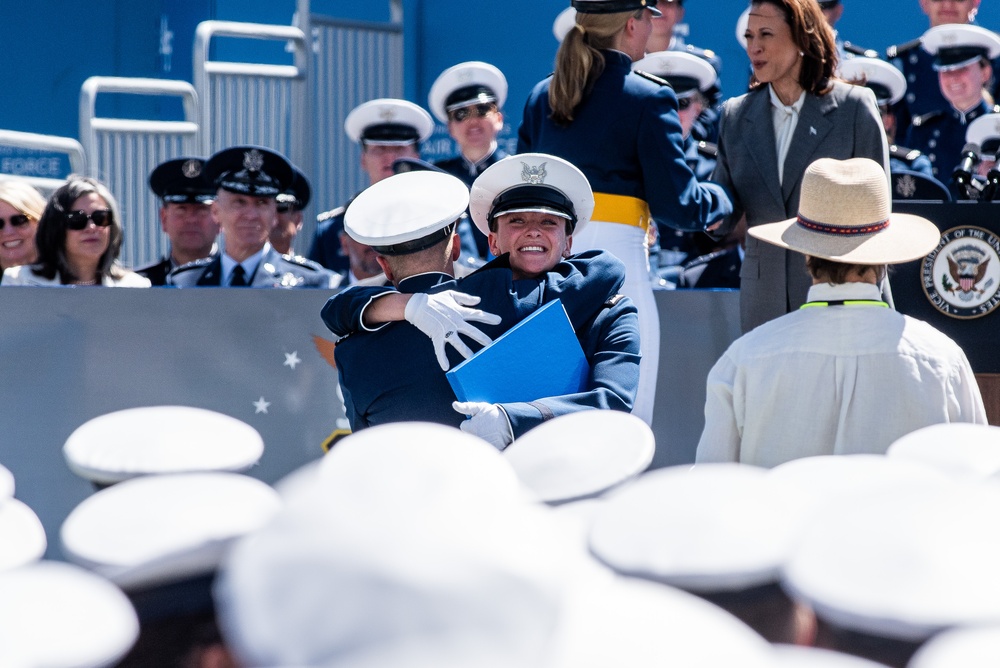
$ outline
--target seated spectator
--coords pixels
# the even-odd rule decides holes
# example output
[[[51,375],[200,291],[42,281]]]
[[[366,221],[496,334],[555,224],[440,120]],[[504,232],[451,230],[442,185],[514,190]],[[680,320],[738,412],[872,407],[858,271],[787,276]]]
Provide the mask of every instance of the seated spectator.
[[[281,155],[265,148],[253,146],[237,146],[219,151],[207,160],[204,169],[206,177],[217,189],[211,208],[212,216],[221,228],[224,239],[224,249],[204,258],[175,269],[167,278],[168,284],[181,288],[215,286],[266,288],[333,288],[339,286],[339,277],[314,262],[277,252],[269,243],[269,235],[277,220],[277,196],[291,186],[294,172],[290,163]]]
[[[292,245],[303,224],[303,211],[309,204],[311,197],[311,189],[308,179],[298,168],[293,166],[294,173],[291,185],[282,193],[277,196],[277,222],[270,234],[269,240],[273,248],[282,254],[293,254]]]
[[[203,176],[204,160],[200,158],[186,157],[167,161],[159,165],[150,173],[148,181],[151,190],[161,201],[159,212],[160,227],[170,240],[169,252],[154,263],[136,269],[137,273],[149,279],[154,286],[166,285],[166,278],[173,269],[212,254],[216,250],[215,243],[220,228],[212,218],[210,208],[215,192],[213,185]]]
[[[134,287],[150,287],[150,280],[121,267],[118,262],[122,241],[122,230],[117,203],[107,187],[97,180],[79,175],[71,175],[65,184],[56,190],[50,198],[38,222],[36,237],[38,256],[36,263],[5,269],[3,279],[4,285],[28,285],[57,286],[64,285]]]
[[[947,422],[986,423],[985,410],[977,383],[965,354],[955,342],[926,323],[895,312],[880,297],[879,284],[884,280],[887,265],[924,257],[938,245],[940,234],[932,222],[918,216],[891,213],[887,177],[879,164],[864,157],[840,161],[826,158],[813,162],[805,171],[797,219],[751,227],[749,233],[763,242],[804,254],[812,285],[802,308],[759,326],[733,343],[708,374],[705,425],[696,453],[697,462],[732,461],[770,467],[800,457],[825,454],[884,453],[895,439],[922,426]]]
[[[38,223],[46,204],[45,200],[38,191],[23,181],[11,179],[0,181],[0,272],[12,267],[33,263],[37,261],[37,248],[35,242],[35,237]]]

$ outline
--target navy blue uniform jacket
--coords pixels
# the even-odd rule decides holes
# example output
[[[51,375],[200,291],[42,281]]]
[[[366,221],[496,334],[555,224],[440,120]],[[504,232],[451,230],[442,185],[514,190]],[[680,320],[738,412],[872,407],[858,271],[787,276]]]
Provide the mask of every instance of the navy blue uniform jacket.
[[[730,198],[722,186],[712,183],[699,183],[686,161],[682,131],[677,113],[677,100],[672,88],[664,82],[632,72],[629,56],[617,51],[602,51],[607,64],[588,95],[578,106],[569,126],[559,126],[552,120],[548,99],[551,76],[535,86],[526,103],[518,137],[518,153],[536,152],[553,154],[574,164],[585,174],[595,192],[634,197],[646,201],[658,223],[687,231],[701,230],[732,212]]]

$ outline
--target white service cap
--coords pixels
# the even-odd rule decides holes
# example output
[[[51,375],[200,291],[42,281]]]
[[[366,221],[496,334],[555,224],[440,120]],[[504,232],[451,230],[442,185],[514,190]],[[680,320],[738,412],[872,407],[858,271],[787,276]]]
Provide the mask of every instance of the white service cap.
[[[649,472],[610,497],[595,518],[590,535],[591,550],[601,560],[619,573],[657,581],[699,593],[733,592],[778,582],[782,567],[791,551],[798,528],[797,516],[778,487],[770,484],[765,469],[739,464],[706,464],[693,467],[672,467]]]
[[[152,406],[121,410],[93,418],[76,429],[66,441],[63,450],[69,468],[78,475],[99,484],[111,484],[142,475],[202,471],[244,471],[259,462],[264,450],[263,439],[253,427],[235,418],[205,409],[183,406]]]
[[[45,561],[0,573],[0,653],[10,653],[24,666],[32,668],[104,668],[116,665],[138,638],[139,626],[136,615],[126,596],[110,582],[75,566],[58,562]]]
[[[435,171],[412,171],[395,174],[370,186],[359,194],[348,206],[344,219],[344,228],[348,235],[357,242],[373,247],[384,255],[397,255],[410,253],[425,249],[446,239],[454,232],[454,225],[469,205],[469,189],[458,177]]]
[[[433,131],[433,120],[427,111],[415,104],[406,100],[387,98],[381,98],[366,102],[354,108],[345,119],[345,132],[355,143],[375,145],[408,145],[422,142],[429,138]]]
[[[489,235],[489,220],[495,216],[515,212],[547,212],[574,222],[574,233],[579,231],[587,224],[594,209],[594,195],[586,176],[570,162],[552,155],[539,153],[523,153],[505,158],[488,167],[474,182],[471,189],[470,214],[478,229],[485,235]]]
[[[548,503],[558,503],[598,496],[634,478],[650,465],[655,451],[655,438],[651,429],[640,419],[628,413],[608,410],[587,410],[560,416],[526,432],[503,451],[503,455],[517,473],[522,483],[541,500]]]
[[[448,124],[448,112],[455,109],[476,104],[494,102],[501,110],[506,100],[508,85],[503,73],[496,66],[480,61],[469,61],[452,66],[441,73],[431,86],[428,100],[429,106],[435,117],[442,123]]]

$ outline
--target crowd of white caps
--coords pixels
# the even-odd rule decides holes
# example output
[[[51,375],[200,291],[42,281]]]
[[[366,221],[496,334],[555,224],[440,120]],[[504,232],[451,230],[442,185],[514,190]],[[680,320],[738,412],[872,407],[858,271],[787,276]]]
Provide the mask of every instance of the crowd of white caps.
[[[995,527],[1000,513],[1000,428],[960,424],[927,427],[896,442],[886,454],[798,459],[770,470],[733,464],[674,467],[644,472],[654,457],[654,435],[639,419],[619,412],[587,411],[557,418],[526,434],[503,452],[454,428],[412,422],[368,429],[344,439],[327,454],[271,487],[245,474],[264,453],[259,433],[232,418],[192,408],[156,407],[109,414],[80,427],[63,449],[71,469],[102,487],[69,513],[57,540],[67,562],[45,560],[46,536],[36,515],[15,497],[14,477],[0,466],[0,666],[7,668],[86,668],[116,665],[139,638],[142,627],[135,592],[206,580],[224,643],[240,666],[390,668],[563,668],[673,666],[876,666],[844,653],[775,644],[715,602],[770,586],[840,630],[921,645],[910,664],[916,668],[998,665],[1000,650],[1000,541]]]

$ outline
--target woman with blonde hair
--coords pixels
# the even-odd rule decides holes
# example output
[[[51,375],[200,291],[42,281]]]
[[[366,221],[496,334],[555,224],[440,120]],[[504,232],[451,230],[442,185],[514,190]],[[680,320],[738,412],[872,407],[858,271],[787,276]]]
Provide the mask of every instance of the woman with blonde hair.
[[[0,272],[8,268],[33,263],[38,258],[35,237],[38,223],[45,206],[45,199],[36,189],[24,181],[16,179],[0,180]]]
[[[640,323],[642,357],[639,388],[633,413],[651,424],[659,358],[659,321],[650,278],[646,234],[653,218],[678,229],[697,232],[732,212],[729,198],[723,187],[707,182],[699,183],[685,160],[677,99],[671,88],[662,79],[632,70],[632,63],[642,58],[657,15],[656,0],[573,0],[577,22],[564,38],[557,53],[555,74],[536,85],[527,101],[519,132],[518,153],[539,152],[556,155],[576,165],[587,177],[595,193],[596,207],[591,222],[581,235],[575,236],[574,251],[601,248],[616,254],[626,265],[626,281],[622,291],[637,304]]]
[[[122,241],[122,230],[117,202],[105,185],[95,179],[78,175],[70,175],[65,183],[52,194],[40,218],[36,235],[38,257],[34,264],[14,267],[4,270],[3,285],[35,285],[52,286],[69,285],[88,286],[93,285],[135,287],[150,287],[149,280],[123,268],[117,263]]]

